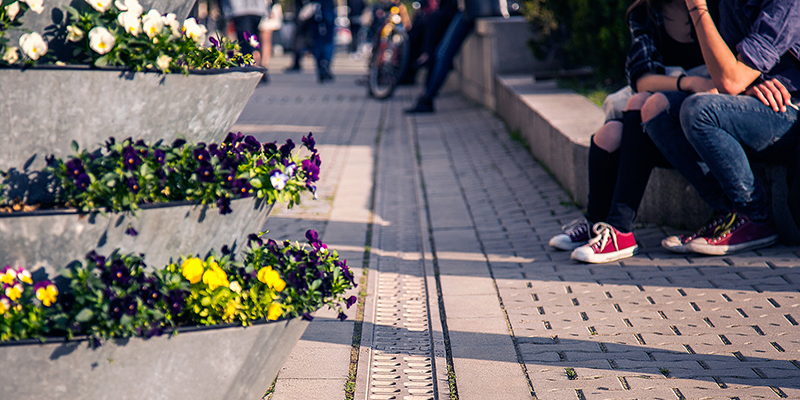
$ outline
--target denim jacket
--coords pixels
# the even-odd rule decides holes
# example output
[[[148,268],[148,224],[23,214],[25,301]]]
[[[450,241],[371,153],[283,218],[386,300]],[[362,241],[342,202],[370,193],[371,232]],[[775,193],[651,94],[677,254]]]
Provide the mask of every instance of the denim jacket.
[[[740,55],[743,62],[749,66],[761,72],[763,79],[777,78],[790,92],[797,93],[800,89],[800,60],[796,60],[800,53],[800,0],[721,0],[720,5],[720,19],[719,28],[720,34],[730,48]]]

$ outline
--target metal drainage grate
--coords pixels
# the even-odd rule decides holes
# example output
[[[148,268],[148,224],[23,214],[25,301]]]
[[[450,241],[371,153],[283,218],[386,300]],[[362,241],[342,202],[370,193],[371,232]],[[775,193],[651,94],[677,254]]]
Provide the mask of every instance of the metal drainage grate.
[[[434,396],[432,365],[432,349],[428,323],[427,301],[424,278],[394,273],[380,273],[378,280],[378,292],[373,343],[374,349],[371,360],[369,392],[371,400],[390,400],[394,399],[413,400],[432,400]]]

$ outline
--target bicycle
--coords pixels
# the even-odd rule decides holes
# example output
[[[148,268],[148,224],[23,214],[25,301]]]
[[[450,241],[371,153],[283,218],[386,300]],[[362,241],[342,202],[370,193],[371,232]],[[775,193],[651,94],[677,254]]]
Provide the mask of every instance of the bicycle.
[[[385,20],[377,33],[379,34],[375,39],[370,60],[368,74],[368,87],[369,95],[378,99],[385,99],[392,95],[400,79],[407,69],[410,49],[409,39],[402,22],[398,6],[392,6],[389,11],[389,15]]]

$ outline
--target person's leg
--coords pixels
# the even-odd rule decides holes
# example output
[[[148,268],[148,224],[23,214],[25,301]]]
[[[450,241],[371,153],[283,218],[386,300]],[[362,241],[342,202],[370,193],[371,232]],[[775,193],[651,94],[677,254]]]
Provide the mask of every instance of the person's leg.
[[[417,102],[417,104],[413,109],[405,110],[408,112],[429,112],[433,111],[433,99],[436,97],[453,65],[453,60],[467,36],[471,31],[474,24],[472,21],[467,21],[462,12],[458,12],[451,22],[443,38],[437,48],[425,93]]]
[[[746,151],[756,154],[768,151],[775,153],[783,145],[794,145],[794,133],[790,133],[797,122],[797,110],[790,108],[785,112],[775,112],[756,98],[749,96],[731,96],[707,94],[699,94],[687,100],[680,114],[680,120],[687,139],[697,152],[707,168],[717,179],[723,191],[732,202],[737,212],[746,215],[755,221],[765,221],[770,218],[765,191],[753,174]]]
[[[589,188],[587,210],[585,217],[591,223],[605,221],[609,212],[616,184],[620,157],[619,144],[622,136],[623,126],[622,121],[609,121],[591,138],[590,143],[588,163],[589,170],[588,174]],[[617,145],[613,146],[615,140]],[[597,144],[602,142],[604,145]]]
[[[258,24],[260,21],[260,17],[256,16],[246,15],[247,16],[233,17],[235,27],[237,34],[237,39],[243,54],[253,54],[256,50],[245,37],[245,31],[249,34],[258,35]]]
[[[268,69],[271,58],[272,48],[272,40],[273,30],[263,29],[259,31],[260,35],[260,50],[261,56],[260,61],[260,65]]]

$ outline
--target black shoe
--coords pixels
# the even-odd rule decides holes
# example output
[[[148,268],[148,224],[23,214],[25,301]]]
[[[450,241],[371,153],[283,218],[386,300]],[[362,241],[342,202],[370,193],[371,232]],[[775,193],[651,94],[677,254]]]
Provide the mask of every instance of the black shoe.
[[[293,66],[284,70],[284,73],[296,73],[301,72],[302,69],[300,65],[293,65]]]
[[[261,86],[269,84],[270,80],[268,73],[269,72],[264,72],[258,84],[258,86]]]
[[[405,109],[405,113],[411,114],[420,113],[434,113],[434,108],[432,100],[428,100],[424,98],[420,98],[414,107],[409,109]]]

